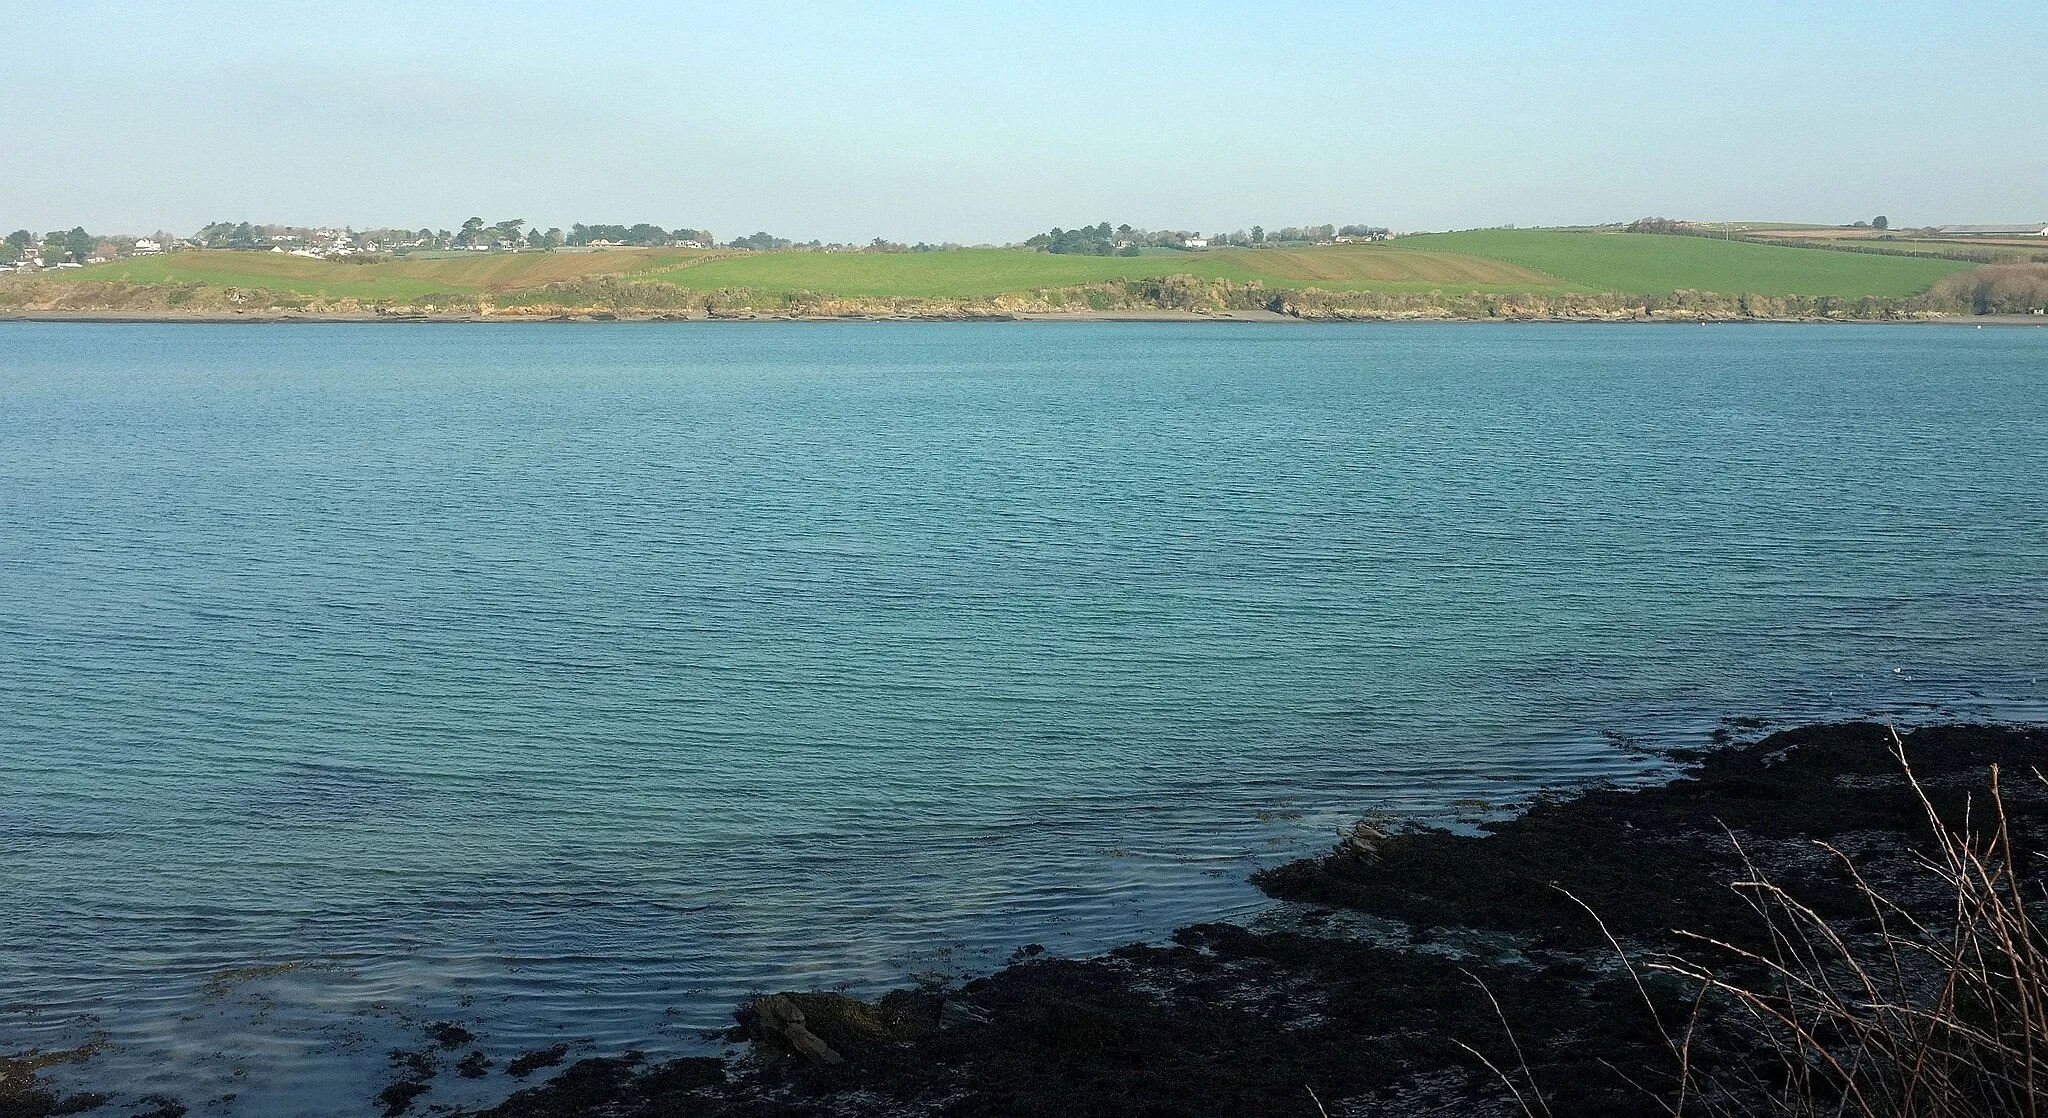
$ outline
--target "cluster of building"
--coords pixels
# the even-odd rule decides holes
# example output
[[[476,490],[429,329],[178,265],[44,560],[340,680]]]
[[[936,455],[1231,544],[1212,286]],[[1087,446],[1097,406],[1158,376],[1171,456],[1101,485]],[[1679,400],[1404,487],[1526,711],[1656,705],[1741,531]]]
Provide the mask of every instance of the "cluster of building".
[[[19,251],[13,260],[0,256],[0,272],[17,272],[77,268],[121,258],[158,255],[179,249],[200,247],[197,242],[159,235],[139,238],[83,238],[86,247],[81,254],[80,246],[55,237],[29,235],[23,240],[10,239],[7,245]]]
[[[275,234],[267,238],[272,242],[271,251],[312,258],[320,259],[377,253],[384,247],[373,239],[361,239],[346,230],[322,228],[300,233]]]
[[[12,260],[0,255],[0,273],[79,268],[123,258],[154,256],[172,252],[223,247],[325,259],[374,254],[391,247],[408,248],[428,245],[426,240],[402,241],[388,247],[372,236],[341,229],[321,228],[301,230],[264,231],[259,238],[229,244],[203,234],[188,239],[160,233],[141,237],[86,237],[79,230],[70,235],[29,236],[9,243],[18,250]],[[90,245],[81,253],[80,245]]]

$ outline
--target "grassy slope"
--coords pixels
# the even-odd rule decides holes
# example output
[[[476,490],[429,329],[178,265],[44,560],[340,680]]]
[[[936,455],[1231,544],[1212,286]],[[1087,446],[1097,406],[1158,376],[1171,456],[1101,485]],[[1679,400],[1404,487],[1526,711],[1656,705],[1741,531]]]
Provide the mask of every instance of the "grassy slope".
[[[1561,289],[1557,280],[1499,261],[1430,253],[1393,253],[1382,248],[1361,246],[1294,250],[1242,250],[1131,257],[1056,255],[998,249],[890,255],[783,253],[728,257],[648,277],[696,290],[748,287],[774,292],[805,290],[859,296],[948,298],[984,296],[1112,280],[1153,278],[1176,274],[1289,287],[1317,286],[1340,289],[1429,290],[1496,290]]]
[[[857,297],[968,298],[1115,280],[1184,274],[1292,289],[1556,293],[1606,291],[1663,295],[1680,289],[1772,295],[1907,296],[1972,265],[1964,262],[1807,250],[1701,238],[1546,230],[1489,230],[1413,237],[1378,245],[1232,250],[1129,258],[1072,256],[994,249],[919,254],[739,253],[696,250],[627,250],[591,253],[484,254],[363,264],[336,263],[273,253],[194,252],[129,260],[44,276],[59,281],[189,282],[368,300],[404,301],[432,293],[508,295],[554,282],[615,275],[664,282],[695,291],[742,287],[771,292],[808,291]]]
[[[1393,244],[1400,250],[1462,253],[1510,262],[1597,290],[1662,295],[1681,289],[1726,294],[1872,296],[1904,297],[1922,292],[1947,275],[1975,266],[1967,262],[1833,252],[1683,236],[1531,230],[1487,230],[1403,238]]]
[[[305,295],[401,300],[438,292],[474,293],[522,290],[555,281],[620,274],[681,265],[713,253],[694,250],[656,250],[644,252],[479,254],[428,259],[405,259],[369,264],[331,262],[286,254],[255,252],[190,252],[132,259],[45,275],[50,278],[78,281],[124,280],[137,283],[199,282],[214,286],[270,289]]]
[[[688,250],[613,251],[600,253],[500,254],[349,264],[273,253],[193,252],[128,260],[45,276],[59,281],[200,282],[215,286],[270,289],[308,295],[402,300],[436,292],[508,294],[555,282],[611,275],[666,282],[691,290],[748,287],[770,292],[811,291],[853,296],[932,298],[968,298],[1108,281],[1186,274],[1287,288],[1488,291],[1568,290],[1571,285],[1506,262],[1443,253],[1394,252],[1378,245],[1295,250],[1269,249],[1120,257],[1089,257],[994,249],[915,254],[815,253],[725,253]]]

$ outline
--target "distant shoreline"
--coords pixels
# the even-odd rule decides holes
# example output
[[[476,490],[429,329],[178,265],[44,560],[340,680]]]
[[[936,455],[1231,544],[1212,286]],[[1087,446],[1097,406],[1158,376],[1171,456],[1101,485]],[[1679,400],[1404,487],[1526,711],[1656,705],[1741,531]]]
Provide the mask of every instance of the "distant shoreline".
[[[123,259],[60,274],[45,272],[0,277],[0,316],[61,321],[567,321],[753,319],[780,321],[1681,321],[1895,321],[2043,312],[2048,254],[1998,263],[1751,244],[1713,237],[1555,230],[1496,230],[1410,237],[1389,245],[1310,245],[1126,258],[997,249],[913,253],[751,252],[668,249],[495,253],[455,258],[373,257],[350,263],[278,253],[204,250]]]
[[[1882,319],[1860,318],[1726,316],[1705,315],[1632,317],[1523,315],[1490,317],[1432,316],[1297,316],[1268,311],[1204,312],[1158,309],[979,314],[815,315],[762,312],[719,314],[637,313],[555,315],[479,314],[400,314],[275,312],[227,313],[56,311],[0,312],[0,322],[135,324],[560,324],[792,322],[839,323],[925,322],[930,323],[1046,322],[1275,323],[1310,325],[1452,324],[1651,324],[1666,325],[1781,324],[1983,326],[2048,328],[2048,316],[2009,314]]]

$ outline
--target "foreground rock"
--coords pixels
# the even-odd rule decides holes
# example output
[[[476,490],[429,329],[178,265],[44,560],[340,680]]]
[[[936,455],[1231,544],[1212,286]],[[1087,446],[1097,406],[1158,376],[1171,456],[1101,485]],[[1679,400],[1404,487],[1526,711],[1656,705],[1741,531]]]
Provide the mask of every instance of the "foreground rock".
[[[1354,831],[1330,854],[1264,872],[1257,884],[1288,906],[1251,928],[1216,923],[1180,929],[1169,946],[1130,946],[1087,961],[1031,957],[958,988],[896,991],[872,1005],[837,996],[797,994],[764,999],[743,1016],[753,1055],[728,1067],[715,1061],[589,1060],[488,1112],[498,1118],[568,1115],[1121,1115],[1520,1114],[1509,1085],[1564,1115],[1662,1114],[1677,1069],[1657,1026],[1680,1027],[1694,1006],[1691,989],[1650,975],[1643,988],[1617,960],[1616,941],[1634,958],[1683,946],[1677,929],[1754,942],[1758,915],[1727,883],[1748,873],[1737,851],[1846,929],[1869,917],[1868,904],[1816,838],[1838,847],[1866,880],[1910,900],[1928,819],[1879,725],[1843,725],[1782,732],[1756,744],[1682,758],[1698,767],[1667,786],[1636,791],[1598,790],[1540,804],[1478,838],[1433,831]],[[1910,734],[1906,752],[1944,819],[1983,805],[1991,764],[2003,765],[2015,844],[2037,850],[2048,833],[2048,793],[2025,773],[2048,760],[2048,730],[1945,726]],[[1742,1032],[1705,1022],[1694,1059],[1738,1067],[1763,1061]]]

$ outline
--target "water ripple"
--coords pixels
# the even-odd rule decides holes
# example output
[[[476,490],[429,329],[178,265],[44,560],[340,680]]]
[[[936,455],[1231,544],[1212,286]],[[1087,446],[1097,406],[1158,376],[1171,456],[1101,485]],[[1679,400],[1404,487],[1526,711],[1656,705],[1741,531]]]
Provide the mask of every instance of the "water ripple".
[[[692,1051],[747,992],[791,985],[872,989],[915,973],[987,970],[1027,940],[1078,953],[1260,905],[1247,871],[1319,846],[1357,814],[1384,809],[1460,826],[1544,788],[1655,776],[1655,746],[1704,743],[1727,715],[2047,718],[2048,332],[1798,328],[1700,331],[1523,327],[1228,330],[1171,325],[493,328],[0,326],[0,1050],[108,1035],[118,1046],[79,1074],[251,1113],[363,1113],[388,1050],[425,1019],[464,1020],[497,1058],[568,1036],[589,1050]],[[492,1089],[445,1081],[437,1103]]]

